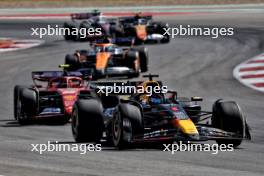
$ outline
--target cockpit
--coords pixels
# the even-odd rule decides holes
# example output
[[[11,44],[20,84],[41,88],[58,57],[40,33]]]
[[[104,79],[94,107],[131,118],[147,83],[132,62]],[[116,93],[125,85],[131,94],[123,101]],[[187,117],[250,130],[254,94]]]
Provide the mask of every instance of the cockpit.
[[[112,44],[98,44],[96,45],[95,46],[95,51],[96,53],[101,52],[110,52],[114,54],[118,54],[122,53],[122,49],[117,47],[116,45]]]
[[[48,84],[48,88],[81,88],[83,85],[83,80],[81,78],[75,77],[63,77],[61,78],[55,78],[51,80],[50,81]]]
[[[134,25],[146,25],[147,24],[147,20],[144,18],[140,18],[134,21]]]
[[[106,24],[107,23],[107,19],[103,16],[95,16],[90,18],[86,21],[89,21],[92,25],[93,23],[102,24]]]

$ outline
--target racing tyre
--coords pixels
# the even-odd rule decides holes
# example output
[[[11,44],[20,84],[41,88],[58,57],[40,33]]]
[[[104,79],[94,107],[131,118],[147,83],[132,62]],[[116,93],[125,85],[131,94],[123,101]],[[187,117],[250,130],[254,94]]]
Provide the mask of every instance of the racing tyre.
[[[38,106],[37,99],[37,95],[35,91],[31,89],[27,88],[23,88],[20,93],[18,101],[18,108],[20,105],[20,114],[17,118],[19,124],[23,124],[27,123],[29,119],[36,115]]]
[[[163,35],[165,37],[161,40],[161,43],[169,43],[170,41],[170,36],[168,34],[164,35],[163,34],[164,34],[165,30],[163,30],[168,28],[168,25],[167,25],[163,23],[159,22],[158,24],[157,22],[157,29],[156,27],[157,32]]]
[[[65,57],[65,64],[66,64],[70,65],[70,69],[68,70],[73,70],[78,69],[79,63],[77,58],[76,57],[76,56],[69,54],[68,53]]]
[[[100,142],[101,137],[102,138],[104,122],[103,121],[103,108],[101,103],[96,99],[80,99],[75,103],[72,114],[72,130],[73,136],[76,142]]]
[[[69,33],[68,34],[67,30],[66,31],[64,36],[65,40],[74,40],[74,41],[78,40],[78,35],[71,35],[73,30],[71,29],[76,28],[78,28],[76,24],[71,22],[65,22],[64,24],[64,28],[66,28],[64,29],[69,29]]]
[[[20,119],[21,111],[21,106],[20,97],[20,93],[22,89],[26,88],[26,86],[16,85],[14,88],[13,99],[14,97],[13,105],[14,109],[13,113],[14,111],[14,119],[17,120],[18,120],[19,117]]]
[[[121,27],[117,26],[118,25],[114,25],[110,27],[110,36],[111,38],[115,38],[123,36],[123,32],[124,33]]]
[[[164,37],[161,41],[161,43],[169,43],[170,41],[170,36],[168,35],[164,35]]]
[[[149,58],[148,49],[144,47],[139,48],[135,49],[139,52],[140,64],[141,73],[142,72],[147,72],[148,70],[148,64],[149,60],[148,62]]]
[[[112,125],[112,142],[114,146],[120,149],[128,148],[130,143],[132,142],[132,140],[133,136],[139,134],[143,134],[144,130],[142,115],[140,109],[136,106],[124,103],[119,104],[119,109],[116,113],[113,118]]]
[[[218,100],[214,103],[213,108],[212,125],[213,127],[221,129],[228,132],[233,132],[239,134],[241,137],[241,139],[220,139],[215,141],[219,144],[233,144],[233,148],[239,146],[242,142],[242,138],[244,137],[245,125],[245,120],[242,114],[241,110],[239,106],[236,102],[232,101],[226,101]]]
[[[136,51],[129,51],[127,54],[127,58],[126,56],[127,61],[126,64],[127,62],[127,67],[131,69],[133,69],[134,73],[129,75],[129,78],[138,77],[140,73],[140,70],[139,65],[140,67],[139,58],[139,53]]]

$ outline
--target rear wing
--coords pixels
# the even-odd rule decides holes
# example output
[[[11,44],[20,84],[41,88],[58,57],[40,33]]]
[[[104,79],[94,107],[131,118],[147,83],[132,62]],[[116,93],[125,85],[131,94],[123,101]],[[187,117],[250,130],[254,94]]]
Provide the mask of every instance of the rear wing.
[[[118,18],[121,23],[133,23],[135,20],[135,16],[131,16],[127,17],[128,16],[124,17],[120,17]],[[150,15],[140,15],[139,18],[142,18],[148,21],[151,20],[152,20],[152,16]]]
[[[147,20],[152,20],[152,16],[150,15],[141,15],[140,18],[143,18]]]
[[[101,15],[101,13],[99,12],[93,13],[95,12],[91,12],[87,13],[74,13],[70,15],[72,20],[81,20],[88,19],[92,17]]]
[[[77,71],[77,72],[55,71],[35,71],[37,72],[32,72],[32,78],[33,80],[44,81],[49,81],[51,79],[67,76],[82,77],[83,77],[83,74],[82,73]]]
[[[73,71],[69,71],[67,70],[71,69],[71,65],[67,64],[61,64],[60,63],[59,68],[62,68],[63,70],[64,73],[65,71],[66,76],[76,76],[71,74],[79,74],[81,75],[76,77],[82,77],[83,79],[87,79],[88,77],[88,80],[91,80],[92,76],[91,78],[92,74],[93,76],[94,70],[93,68],[81,68],[77,70]]]

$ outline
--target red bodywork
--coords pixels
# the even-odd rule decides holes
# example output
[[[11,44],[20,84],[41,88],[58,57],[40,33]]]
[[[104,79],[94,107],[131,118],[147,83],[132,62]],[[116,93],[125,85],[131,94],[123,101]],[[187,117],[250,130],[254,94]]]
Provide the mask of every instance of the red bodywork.
[[[36,117],[49,116],[59,116],[63,115],[70,116],[72,111],[73,106],[81,92],[89,93],[89,89],[85,82],[81,73],[75,72],[69,72],[69,73],[61,71],[45,71],[43,72],[32,72],[32,76],[34,84],[36,85],[32,88],[35,89],[37,93],[38,91],[39,93],[39,107],[40,111],[45,110],[45,106],[50,106],[51,110],[53,105],[48,103],[48,104],[43,107],[41,101],[44,97],[44,99],[49,99],[58,98],[58,93],[63,103],[60,107],[60,113],[47,110],[47,111],[38,112],[41,113]],[[56,112],[56,107],[55,110]]]
[[[56,91],[62,96],[65,113],[68,115],[70,115],[72,111],[73,106],[78,97],[79,94],[81,90],[87,90],[86,86],[84,86],[84,80],[83,82],[82,78],[76,77],[66,76],[68,77],[55,78],[50,80],[48,84],[48,86],[46,90],[54,92],[55,91]]]

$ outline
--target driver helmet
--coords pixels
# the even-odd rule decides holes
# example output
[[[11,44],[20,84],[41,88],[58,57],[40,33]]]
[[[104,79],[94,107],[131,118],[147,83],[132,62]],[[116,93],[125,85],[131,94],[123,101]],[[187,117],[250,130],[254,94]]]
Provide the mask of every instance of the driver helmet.
[[[101,15],[101,13],[98,9],[94,9],[91,13],[93,16],[97,16]]]
[[[81,81],[78,79],[69,79],[68,83],[68,87],[71,88],[77,88],[81,86]]]
[[[162,103],[163,102],[162,99],[163,99],[161,95],[155,94],[154,94],[150,96],[149,99],[149,104],[152,105],[157,105]]]

